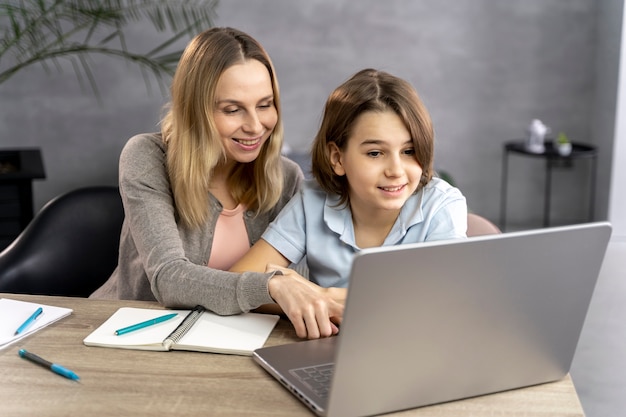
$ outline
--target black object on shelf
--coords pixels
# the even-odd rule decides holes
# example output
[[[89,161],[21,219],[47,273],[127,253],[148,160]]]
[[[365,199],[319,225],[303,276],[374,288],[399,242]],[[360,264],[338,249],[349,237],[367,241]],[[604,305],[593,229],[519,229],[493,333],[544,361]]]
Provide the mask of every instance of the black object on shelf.
[[[545,148],[544,152],[538,153],[531,152],[527,149],[523,140],[505,142],[502,163],[501,201],[500,212],[500,229],[505,232],[506,224],[508,174],[508,160],[510,154],[515,154],[527,157],[542,158],[546,160],[545,169],[544,197],[543,218],[543,227],[550,227],[550,216],[552,176],[552,172],[553,168],[561,166],[570,166],[574,160],[583,159],[589,159],[591,164],[590,186],[588,216],[588,221],[593,221],[594,217],[597,155],[597,148],[591,145],[579,143],[572,143],[571,153],[566,156],[561,155],[554,146],[553,140],[546,140],[544,143]]]
[[[33,207],[32,180],[37,179],[42,179],[46,178],[40,149],[0,149],[0,251],[10,244],[28,224],[34,216]]]

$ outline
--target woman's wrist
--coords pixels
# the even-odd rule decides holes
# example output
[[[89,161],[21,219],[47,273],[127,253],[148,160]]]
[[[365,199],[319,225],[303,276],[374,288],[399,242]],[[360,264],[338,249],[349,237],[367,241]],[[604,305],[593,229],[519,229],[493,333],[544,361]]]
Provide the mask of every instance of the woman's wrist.
[[[267,282],[267,289],[270,296],[274,302],[278,302],[276,300],[278,294],[279,288],[281,283],[279,281],[285,276],[279,271],[274,271],[270,277]]]

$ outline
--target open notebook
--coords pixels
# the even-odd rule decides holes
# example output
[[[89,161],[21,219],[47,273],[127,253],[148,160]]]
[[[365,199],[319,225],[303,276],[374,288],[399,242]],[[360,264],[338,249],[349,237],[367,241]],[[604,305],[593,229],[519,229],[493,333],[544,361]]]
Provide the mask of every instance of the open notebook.
[[[165,351],[172,350],[181,350],[242,355],[251,355],[254,350],[263,346],[279,319],[277,315],[250,313],[228,316],[220,316],[208,311],[203,311],[196,315],[192,314],[193,310],[166,310],[123,307],[119,309],[100,326],[83,340],[85,345],[102,347],[141,350]],[[179,313],[175,318],[134,331],[120,335],[115,334],[116,330],[138,323],[153,319],[169,313]]]
[[[0,298],[0,349],[4,348],[13,343],[71,314],[72,309],[10,299],[6,298]],[[43,309],[43,313],[22,333],[15,335],[16,329],[40,307]]]

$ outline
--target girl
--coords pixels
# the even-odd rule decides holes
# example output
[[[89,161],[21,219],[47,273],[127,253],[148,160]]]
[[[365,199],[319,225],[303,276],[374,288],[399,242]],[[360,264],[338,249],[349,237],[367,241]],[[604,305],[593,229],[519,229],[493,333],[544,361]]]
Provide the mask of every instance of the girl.
[[[416,92],[408,82],[381,71],[367,69],[359,72],[335,90],[327,101],[321,125],[312,147],[312,172],[316,182],[307,182],[298,195],[293,198],[250,251],[233,267],[233,271],[264,270],[269,261],[269,270],[281,270],[269,281],[269,288],[275,300],[292,322],[299,336],[313,338],[334,334],[341,319],[352,256],[362,248],[437,240],[465,238],[467,223],[467,209],[465,199],[458,189],[433,175],[434,134],[430,117]],[[285,267],[306,257],[310,278],[309,282]]]

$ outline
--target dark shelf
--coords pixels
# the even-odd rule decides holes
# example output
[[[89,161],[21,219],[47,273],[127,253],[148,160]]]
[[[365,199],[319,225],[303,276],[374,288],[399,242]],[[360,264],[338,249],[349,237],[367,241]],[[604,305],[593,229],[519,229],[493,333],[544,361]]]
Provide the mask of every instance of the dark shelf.
[[[32,181],[36,179],[45,179],[46,177],[40,149],[0,149],[0,251],[9,245],[29,223],[33,217],[33,206]]]

